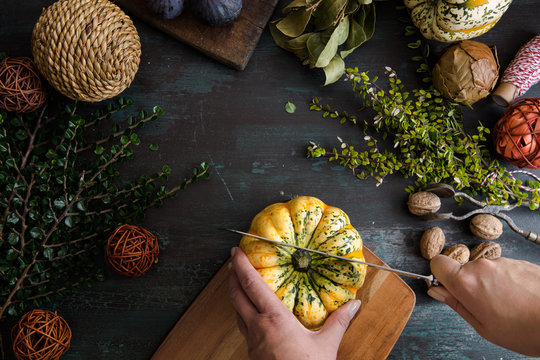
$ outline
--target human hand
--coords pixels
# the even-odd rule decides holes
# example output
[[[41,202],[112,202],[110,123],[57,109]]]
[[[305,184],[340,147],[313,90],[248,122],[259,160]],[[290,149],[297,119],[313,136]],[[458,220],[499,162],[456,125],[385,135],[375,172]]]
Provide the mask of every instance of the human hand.
[[[242,250],[236,247],[231,250],[232,260],[229,277],[229,293],[232,304],[237,313],[237,323],[240,331],[247,341],[250,358],[259,360],[299,359],[335,359],[342,338],[350,322],[360,307],[360,300],[351,300],[332,314],[321,329],[317,331],[311,331],[305,328],[279,299],[254,268]]]
[[[524,261],[505,258],[499,258],[495,260],[478,259],[461,266],[458,262],[446,256],[439,255],[432,259],[431,266],[432,273],[444,286],[432,287],[428,290],[428,294],[435,299],[444,302],[465,319],[484,338],[496,344],[511,350],[530,356],[540,356],[540,266]]]

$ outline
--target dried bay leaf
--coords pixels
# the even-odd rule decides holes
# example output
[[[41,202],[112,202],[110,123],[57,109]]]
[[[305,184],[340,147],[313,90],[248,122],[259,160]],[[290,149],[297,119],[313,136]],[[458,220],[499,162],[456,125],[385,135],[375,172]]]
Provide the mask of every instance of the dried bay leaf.
[[[286,50],[292,52],[302,61],[308,58],[308,51],[306,45],[307,39],[314,33],[306,33],[294,38],[288,37],[284,35],[276,28],[276,23],[272,21],[269,25],[270,31],[277,45]]]
[[[361,5],[358,1],[350,1],[347,5],[345,12],[345,15],[348,15],[356,13],[359,9]]]
[[[294,0],[282,9],[282,13],[286,13],[295,8],[306,7],[310,4],[311,1],[309,0]]]
[[[342,58],[337,54],[336,54],[329,64],[323,68],[325,75],[326,80],[325,81],[324,86],[336,82],[343,74],[345,70],[345,64]]]
[[[347,3],[347,0],[323,0],[317,7],[313,15],[313,20],[314,30],[317,31],[325,30],[334,25],[341,13],[344,9]]]
[[[287,41],[288,50],[294,53],[301,60],[305,60],[309,58],[309,55],[306,42],[313,33],[306,33],[296,38],[290,39],[292,40]]]
[[[287,41],[291,38],[286,36],[278,30],[276,25],[279,20],[275,21],[273,21],[269,23],[269,29],[275,43],[280,47],[286,50],[289,50],[287,46]]]
[[[372,37],[374,33],[376,16],[374,4],[370,4],[361,6],[354,16],[349,16],[350,20],[349,33],[348,37],[340,54],[343,59],[351,53],[357,48]]]
[[[374,32],[375,20],[375,7],[371,0],[292,0],[282,11],[287,14],[284,18],[270,22],[269,27],[272,36],[277,45],[286,50],[293,53],[302,61],[303,65],[308,65],[312,68],[323,68],[326,78],[325,85],[337,81],[344,71],[344,65],[343,58],[351,53],[364,42],[371,38]]]
[[[329,29],[326,31],[321,33],[317,32],[310,36],[307,41],[307,47],[309,54],[310,63],[311,67],[318,67],[323,68],[328,65],[337,53],[338,46],[344,43],[347,38],[349,30],[349,22],[348,17],[342,21],[333,29]],[[327,42],[323,41],[327,36],[329,32],[331,34]]]
[[[291,37],[296,37],[301,35],[304,31],[313,13],[303,8],[299,8],[294,10],[293,10],[284,18],[276,23],[276,27],[285,35]]]

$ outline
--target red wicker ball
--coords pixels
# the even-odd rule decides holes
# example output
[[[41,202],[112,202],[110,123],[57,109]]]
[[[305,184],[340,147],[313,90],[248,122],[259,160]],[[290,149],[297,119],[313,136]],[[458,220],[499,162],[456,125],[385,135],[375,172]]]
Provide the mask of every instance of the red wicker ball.
[[[140,226],[134,226],[125,224],[118,227],[108,239],[105,252],[105,257],[107,261],[116,272],[131,278],[139,276],[146,272],[156,260],[159,253],[159,249],[157,237]]]
[[[516,101],[509,105],[506,111],[496,124],[493,131],[495,145],[497,152],[509,162],[521,167],[535,169],[540,168],[540,98],[523,98]]]
[[[0,108],[3,109],[20,113],[27,113],[38,109],[45,103],[46,97],[46,93],[44,85],[34,64],[31,59],[24,57],[19,58],[7,58],[0,62]]]
[[[45,310],[35,309],[20,317],[22,318],[14,325],[11,332],[14,355],[19,360],[55,360],[60,358],[70,347],[71,333],[70,327],[64,319],[55,312]]]

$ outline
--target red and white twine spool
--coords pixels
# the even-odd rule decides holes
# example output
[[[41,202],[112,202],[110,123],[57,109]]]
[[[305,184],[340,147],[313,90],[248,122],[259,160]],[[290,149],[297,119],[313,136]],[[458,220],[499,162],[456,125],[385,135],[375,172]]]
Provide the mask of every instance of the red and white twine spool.
[[[540,81],[540,34],[522,46],[504,72],[500,82],[502,82],[493,95],[493,98],[498,104],[506,106],[515,99],[524,94],[534,85]]]

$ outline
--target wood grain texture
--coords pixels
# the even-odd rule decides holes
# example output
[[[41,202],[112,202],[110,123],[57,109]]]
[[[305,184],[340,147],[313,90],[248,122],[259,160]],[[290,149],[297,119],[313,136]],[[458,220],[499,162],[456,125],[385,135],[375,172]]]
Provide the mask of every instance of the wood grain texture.
[[[241,12],[237,20],[224,27],[214,27],[206,25],[192,16],[187,5],[179,17],[168,20],[159,18],[149,10],[146,0],[114,0],[118,5],[129,13],[135,15],[156,28],[193,47],[211,57],[227,65],[239,70],[244,70],[259,40],[263,30],[278,1],[279,0],[244,0]]]
[[[188,187],[158,209],[150,209],[144,221],[137,223],[159,236],[160,259],[145,275],[135,279],[125,279],[100,263],[106,280],[53,299],[45,308],[58,311],[69,323],[73,333],[71,347],[61,360],[148,360],[193,301],[228,259],[231,247],[238,244],[238,236],[217,230],[224,227],[247,229],[252,218],[267,204],[289,200],[296,195],[315,196],[345,211],[369,248],[390,266],[424,274],[429,273],[429,262],[421,257],[419,250],[420,237],[425,229],[435,225],[410,214],[406,205],[408,194],[403,190],[413,182],[397,174],[388,176],[379,188],[374,180],[359,181],[345,168],[319,159],[306,159],[306,146],[310,140],[329,147],[341,145],[336,136],[359,149],[365,143],[361,129],[350,124],[340,125],[334,120],[308,110],[308,103],[314,95],[339,110],[343,109],[369,121],[374,114],[359,110],[361,103],[344,80],[323,88],[324,75],[301,65],[295,56],[277,47],[266,28],[244,72],[236,71],[159,31],[137,17],[132,17],[140,35],[143,50],[140,68],[133,83],[122,95],[134,100],[134,108],[116,119],[159,104],[166,113],[142,129],[140,135],[142,145],[136,149],[134,162],[124,162],[120,168],[122,181],[158,171],[164,163],[173,170],[168,183],[173,186],[191,175],[190,169],[204,159],[211,164],[211,178]],[[403,278],[416,294],[416,306],[387,360],[429,359],[523,359],[527,357],[497,346],[483,339],[449,307],[430,298],[422,281]],[[398,20],[405,15],[395,9],[396,1],[377,1],[377,22],[374,37],[346,58],[346,65],[358,67],[380,77],[380,85],[385,86],[384,65],[396,69],[408,90],[421,85],[421,78],[415,71],[418,64],[409,59],[418,52],[406,45],[417,38],[403,36],[405,25]],[[476,40],[497,47],[501,69],[505,68],[520,47],[540,32],[540,23],[537,19],[538,0],[513,1],[508,11],[494,28]],[[0,16],[1,51],[7,51],[10,56],[31,56],[30,43],[32,29],[42,10],[56,0],[26,0],[22,1],[3,1]],[[503,235],[499,239],[504,256],[540,263],[540,246],[528,242],[505,226]],[[503,108],[486,99],[465,110],[465,125],[471,131],[479,121],[490,128],[504,112]],[[437,222],[444,231],[448,245],[459,243],[474,246],[480,241],[469,232],[468,222]],[[517,208],[510,214],[519,227],[540,231],[539,213]],[[15,318],[0,324],[7,359],[13,359],[9,334]],[[466,212],[470,207],[460,207],[447,198],[441,211]],[[434,61],[446,44],[432,42],[430,60]],[[289,100],[298,106],[294,114],[285,113],[284,106]],[[540,83],[527,91],[527,96],[540,97]],[[159,143],[159,152],[147,150],[150,143]]]
[[[228,297],[228,261],[211,280],[167,336],[154,355],[151,360],[248,360],[247,345],[236,325],[236,315]],[[386,358],[402,331],[414,307],[415,301],[415,294],[397,275],[372,268],[368,268],[364,285],[357,293],[357,298],[363,301],[360,310],[351,323],[340,345],[338,359],[343,360],[366,359],[364,360]],[[366,261],[381,265],[386,265],[370,250],[364,247]]]

